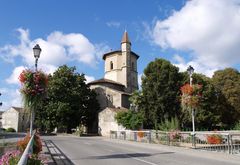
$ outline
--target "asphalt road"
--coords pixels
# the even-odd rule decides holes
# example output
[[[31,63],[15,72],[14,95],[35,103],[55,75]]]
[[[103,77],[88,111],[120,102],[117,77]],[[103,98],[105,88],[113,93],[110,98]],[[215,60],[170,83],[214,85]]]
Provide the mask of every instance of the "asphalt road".
[[[44,137],[46,146],[47,146],[57,164],[62,165],[60,164],[70,165],[74,164],[79,165],[235,165],[239,165],[240,159],[240,155],[230,155],[222,153],[209,152],[205,151],[201,151],[177,147],[172,147],[161,145],[155,144],[141,143],[125,141],[113,140],[100,137],[83,137],[61,136],[50,136],[48,137]]]

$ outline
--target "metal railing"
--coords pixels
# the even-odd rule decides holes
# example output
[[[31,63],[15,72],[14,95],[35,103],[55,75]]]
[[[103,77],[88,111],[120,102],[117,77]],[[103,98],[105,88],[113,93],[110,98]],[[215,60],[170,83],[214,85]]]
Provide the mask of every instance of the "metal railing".
[[[110,138],[114,139],[118,139],[134,141],[143,142],[154,143],[174,146],[185,147],[197,149],[204,150],[219,152],[224,152],[230,154],[240,154],[240,131],[207,131],[197,132],[193,135],[192,136],[192,132],[188,132],[172,131],[168,132],[152,130],[137,131],[126,130],[122,131],[110,131]]]
[[[30,140],[27,145],[27,146],[24,151],[17,165],[26,165],[27,164],[29,153],[30,155],[33,151],[33,145],[35,132],[33,132],[33,135],[32,135]]]

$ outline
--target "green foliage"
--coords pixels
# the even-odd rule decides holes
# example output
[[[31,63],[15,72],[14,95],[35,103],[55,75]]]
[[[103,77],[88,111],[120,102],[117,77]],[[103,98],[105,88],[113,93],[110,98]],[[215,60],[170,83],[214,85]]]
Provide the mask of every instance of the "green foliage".
[[[216,71],[213,76],[212,81],[215,87],[216,87],[217,95],[219,95],[222,102],[226,108],[227,112],[227,113],[224,114],[229,114],[229,116],[223,116],[222,120],[224,120],[230,124],[235,124],[231,122],[234,121],[238,121],[240,117],[240,75],[239,71],[236,70],[231,68],[227,68],[223,70]],[[232,118],[227,118],[230,116]]]
[[[177,117],[173,117],[175,118],[171,118],[170,120],[166,119],[162,122],[159,124],[159,130],[164,131],[179,130],[180,126],[179,123],[179,119],[178,121]]]
[[[6,131],[7,132],[16,132],[16,130],[15,129],[10,127],[11,128],[7,128]]]
[[[180,75],[177,67],[173,66],[170,62],[163,59],[156,59],[155,61],[151,62],[147,66],[144,71],[144,75],[142,78],[142,94],[138,97],[140,101],[138,106],[140,110],[144,117],[144,128],[152,128],[157,127],[157,123],[159,123],[167,118],[168,119],[172,117],[176,116],[180,113],[179,108],[180,110],[180,101],[179,101],[181,81],[181,75]]]
[[[236,130],[240,130],[240,121],[238,121],[235,125],[233,129]]]
[[[143,122],[143,118],[141,114],[130,110],[126,112],[122,111],[117,113],[115,117],[115,120],[116,118],[118,124],[120,124],[126,128],[129,129],[133,130],[137,130],[140,129],[141,126]]]
[[[70,132],[72,128],[76,128],[79,124],[88,125],[88,127],[94,127],[91,122],[96,119],[97,115],[96,111],[98,110],[99,105],[96,99],[96,93],[90,89],[88,85],[85,83],[86,79],[85,80],[84,74],[80,74],[75,72],[76,68],[74,67],[69,67],[65,65],[58,68],[59,69],[52,74],[49,78],[48,94],[48,98],[42,106],[42,111],[37,112],[38,122],[39,126],[49,131],[50,131],[57,126],[58,130]]]

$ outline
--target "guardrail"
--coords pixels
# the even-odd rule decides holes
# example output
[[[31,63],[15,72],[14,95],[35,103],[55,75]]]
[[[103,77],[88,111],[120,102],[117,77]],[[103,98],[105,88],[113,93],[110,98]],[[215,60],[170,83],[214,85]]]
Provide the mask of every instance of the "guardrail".
[[[31,154],[33,150],[33,145],[35,132],[33,132],[33,134],[30,140],[27,145],[27,146],[24,151],[17,165],[26,165],[27,163],[29,154]]]
[[[212,151],[220,152],[224,152],[230,154],[240,154],[240,131],[216,131],[212,132],[208,131],[201,132],[197,132],[193,135],[192,136],[192,132],[188,132],[172,131],[168,132],[152,130],[137,131],[126,130],[122,131],[110,131],[110,138],[117,139],[136,141],[141,142],[156,143],[175,146],[192,148],[196,149]]]

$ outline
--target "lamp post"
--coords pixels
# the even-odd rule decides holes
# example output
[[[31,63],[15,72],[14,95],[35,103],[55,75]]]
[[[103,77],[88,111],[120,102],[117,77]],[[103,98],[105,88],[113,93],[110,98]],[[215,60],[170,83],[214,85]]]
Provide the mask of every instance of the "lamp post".
[[[0,106],[2,106],[2,102],[0,102]],[[1,97],[1,92],[0,95]]]
[[[194,147],[195,145],[195,140],[194,135],[195,137],[195,109],[191,107],[192,117],[192,129],[193,143]],[[192,75],[194,71],[194,68],[190,65],[187,69],[187,71],[190,77],[190,85],[192,88]]]
[[[37,43],[33,48],[33,52],[35,60],[35,73],[37,72],[37,68],[38,60],[40,57],[41,49],[39,45]],[[33,126],[35,115],[35,111],[34,113],[35,109],[31,109],[31,113],[30,128],[30,134],[32,137],[33,133]]]

